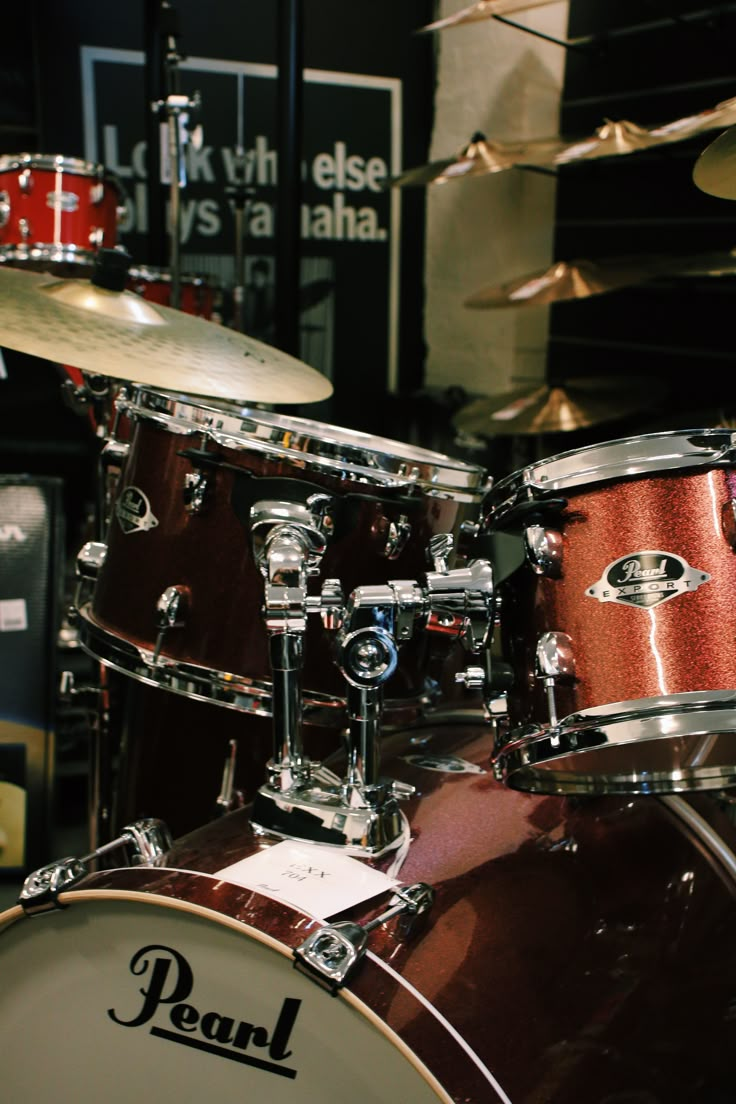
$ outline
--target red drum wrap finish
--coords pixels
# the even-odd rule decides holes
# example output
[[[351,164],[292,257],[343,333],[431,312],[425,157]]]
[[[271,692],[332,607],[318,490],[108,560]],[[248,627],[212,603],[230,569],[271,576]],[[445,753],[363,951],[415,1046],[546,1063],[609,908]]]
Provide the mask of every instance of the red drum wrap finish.
[[[103,166],[59,155],[22,153],[0,156],[0,261],[43,270],[60,265],[90,265],[100,247],[112,248],[116,245],[119,219],[125,198],[121,182]],[[56,267],[57,274],[63,275],[64,271]]]
[[[180,310],[210,320],[215,313],[219,289],[217,282],[207,275],[185,273],[180,275]],[[128,288],[140,295],[145,299],[166,306],[171,306],[171,293],[172,279],[170,270],[148,266],[139,266],[129,272]]]
[[[187,587],[188,609],[184,624],[166,634],[161,653],[165,660],[194,669],[205,679],[216,672],[218,690],[183,686],[182,692],[214,700],[259,712],[261,707],[230,694],[230,687],[268,683],[270,677],[267,636],[261,611],[265,586],[251,546],[250,508],[258,499],[305,500],[314,493],[328,496],[334,505],[334,526],[314,585],[316,594],[324,579],[339,579],[346,598],[356,586],[417,578],[428,570],[427,547],[433,533],[459,532],[462,522],[477,517],[482,494],[483,470],[418,449],[416,456],[445,462],[471,488],[448,491],[397,477],[398,486],[383,486],[380,458],[370,470],[322,457],[319,450],[336,434],[362,448],[366,440],[377,450],[388,444],[412,457],[412,448],[310,421],[259,411],[225,412],[145,391],[140,402],[118,404],[130,421],[132,435],[107,536],[107,555],[83,621],[98,635],[90,650],[106,646],[108,640],[152,653],[157,637],[155,614],[158,598],[170,585]],[[318,617],[310,617],[305,637],[303,679],[306,705],[316,699],[328,726],[344,724],[344,681],[330,654],[330,640]],[[386,684],[386,699],[415,714],[425,701],[428,647],[420,632],[400,650],[398,670]],[[207,497],[201,512],[188,513],[183,493],[201,452],[206,452]],[[156,520],[147,530],[125,531],[120,522],[120,503],[133,492]],[[391,529],[404,527],[408,536],[395,558],[386,555]],[[168,672],[122,665],[122,669],[154,682]],[[207,426],[205,416],[234,427],[226,433]],[[180,414],[156,416],[155,403]],[[273,433],[280,437],[277,446],[259,435]]]
[[[423,731],[414,746],[407,735],[392,737],[385,775],[415,784],[418,793],[405,805],[412,840],[398,876],[404,885],[420,880],[433,886],[437,895],[425,926],[405,938],[393,920],[371,933],[368,954],[346,987],[429,1069],[450,1100],[467,1104],[717,1104],[730,1098],[736,1022],[733,1012],[736,972],[733,824],[714,798],[599,797],[569,798],[523,794],[499,786],[489,771],[489,729],[468,726]],[[127,896],[150,903],[151,931],[139,917],[136,945],[155,938],[154,916],[168,904],[198,912],[201,923],[235,922],[270,936],[291,949],[319,924],[294,908],[212,875],[270,844],[250,831],[247,810],[241,810],[180,840],[165,859],[166,867],[117,869],[92,875],[61,899],[69,908],[32,922],[10,923],[0,934],[0,962],[5,970],[18,952],[7,936],[19,928],[29,944],[72,915],[90,893],[103,903]],[[453,756],[486,769],[485,774],[429,769],[429,756]],[[386,909],[388,893],[342,915],[363,924]],[[150,1093],[166,1098],[175,1087],[152,1060]],[[105,954],[122,974],[129,963],[111,944]],[[316,1016],[334,999],[315,984]],[[72,993],[65,993],[67,1023],[81,1015]],[[296,1067],[304,1056],[296,1030],[291,1040]],[[421,750],[424,766],[407,762],[404,755]],[[35,1020],[28,1024],[28,1042],[33,1054]],[[257,1092],[256,1082],[244,1080],[243,1091]],[[263,1077],[258,1099],[270,1100]],[[346,1031],[342,1044],[350,1051],[351,1035]],[[389,867],[390,855],[374,866]]]
[[[736,778],[736,742],[731,734],[736,723],[736,651],[728,644],[735,632],[736,550],[729,434],[722,431],[693,431],[692,435],[664,434],[613,443],[555,457],[494,487],[490,525],[520,532],[534,521],[560,535],[561,559],[559,571],[536,573],[528,562],[501,582],[501,651],[514,667],[515,681],[509,696],[510,740],[517,752],[534,749],[534,730],[548,732],[550,717],[546,686],[536,658],[537,644],[548,633],[567,634],[575,672],[554,680],[554,703],[560,727],[578,735],[577,754],[572,735],[566,750],[572,754],[552,764],[549,783],[579,787],[677,790],[710,785],[719,786]],[[626,715],[633,733],[637,715],[648,718],[658,712],[681,720],[642,731],[626,748],[589,748],[585,726]],[[526,502],[520,492],[515,507],[523,506],[526,521],[509,521],[509,485],[520,491],[526,480],[534,485]],[[621,455],[622,474],[616,479],[605,476]],[[697,710],[702,721],[684,720],[689,711]],[[632,475],[625,472],[626,452],[632,457]],[[710,737],[706,763],[701,735]],[[690,767],[701,757],[703,772]],[[700,439],[706,456],[698,457]],[[537,775],[531,785],[544,785]],[[726,463],[718,448],[724,444]]]

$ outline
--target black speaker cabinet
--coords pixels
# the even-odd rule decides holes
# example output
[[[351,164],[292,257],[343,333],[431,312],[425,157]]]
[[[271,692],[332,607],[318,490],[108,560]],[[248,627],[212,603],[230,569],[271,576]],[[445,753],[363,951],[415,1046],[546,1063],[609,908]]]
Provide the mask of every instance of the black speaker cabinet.
[[[53,816],[54,728],[57,696],[56,643],[62,602],[64,546],[64,522],[62,508],[62,480],[52,477],[0,475],[0,874],[22,874],[52,859],[49,853]]]

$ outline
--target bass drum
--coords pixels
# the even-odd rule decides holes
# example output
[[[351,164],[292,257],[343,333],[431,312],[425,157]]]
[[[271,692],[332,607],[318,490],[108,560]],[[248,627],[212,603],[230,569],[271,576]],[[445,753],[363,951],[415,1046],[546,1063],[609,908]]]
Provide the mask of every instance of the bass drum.
[[[128,867],[93,873],[59,896],[61,907],[30,923],[17,906],[0,916],[3,1087],[8,1099],[38,1100],[52,1092],[57,1104],[127,1104],[142,1099],[368,1102],[395,1100],[520,1104],[715,1104],[732,1099],[736,976],[733,827],[713,797],[568,797],[533,795],[502,788],[489,772],[489,729],[450,726],[391,737],[384,773],[418,788],[405,807],[411,843],[369,864],[330,848],[281,842],[254,835],[245,808],[182,838],[158,866]],[[393,898],[391,876],[405,885],[427,882],[437,894],[423,926],[409,930],[396,916],[371,930],[365,957],[336,997],[293,966],[294,951],[329,918],[364,924],[384,913]],[[327,886],[337,863],[343,864],[338,889],[355,891],[352,903],[339,905]],[[356,890],[364,875],[379,884]],[[311,904],[299,898],[306,882]]]

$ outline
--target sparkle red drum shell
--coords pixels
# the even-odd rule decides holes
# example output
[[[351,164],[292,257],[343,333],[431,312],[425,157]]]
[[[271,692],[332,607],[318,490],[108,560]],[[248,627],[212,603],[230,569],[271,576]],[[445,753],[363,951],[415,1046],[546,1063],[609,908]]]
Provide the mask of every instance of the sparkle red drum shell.
[[[462,523],[478,520],[485,487],[485,471],[444,455],[322,423],[256,410],[198,404],[190,398],[140,389],[130,399],[117,402],[132,431],[107,537],[107,553],[90,602],[81,609],[80,631],[85,645],[98,659],[142,679],[188,695],[259,713],[270,706],[268,643],[263,617],[264,585],[251,543],[250,510],[257,501],[306,502],[317,496],[328,502],[330,533],[313,592],[327,579],[339,579],[346,598],[355,587],[421,577],[428,569],[427,548],[436,533],[460,534]],[[330,653],[330,638],[317,617],[310,617],[305,635],[303,676],[305,719],[332,726],[345,724],[344,681]],[[398,669],[385,686],[386,701],[409,716],[426,707],[431,662],[425,635],[419,632],[400,649]],[[187,597],[183,623],[165,634],[158,664],[151,660],[157,642],[156,603],[168,587],[181,587]],[[203,489],[202,509],[188,510],[184,496],[193,477]]]
[[[648,435],[597,445],[552,457],[497,483],[489,497],[489,528],[526,546],[526,562],[499,580],[502,652],[516,675],[508,698],[510,730],[501,737],[497,767],[508,784],[540,792],[669,792],[721,787],[736,781],[736,652],[730,644],[736,630],[733,596],[736,591],[736,479],[731,432],[706,429]]]
[[[9,1098],[41,1099],[50,1082],[58,1104],[129,1103],[137,1099],[218,1096],[236,1099],[382,1102],[388,1099],[496,1104],[713,1104],[730,1098],[736,1027],[733,1006],[736,973],[733,823],[711,795],[683,797],[566,797],[523,794],[500,786],[489,771],[489,730],[466,725],[393,738],[385,772],[418,788],[405,807],[411,840],[402,863],[390,854],[370,864],[409,883],[426,882],[437,894],[424,924],[408,932],[392,919],[370,933],[366,957],[335,998],[292,967],[292,952],[326,919],[367,923],[388,908],[391,890],[322,920],[222,874],[226,867],[261,854],[275,842],[253,834],[244,809],[179,840],[160,867],[119,868],[93,874],[59,898],[65,907],[29,921],[17,907],[0,916],[0,1005],[3,1015],[3,1087]]]
[[[43,270],[53,268],[59,274],[65,274],[60,265],[90,265],[100,247],[112,248],[116,244],[120,217],[125,201],[125,194],[120,180],[101,165],[59,155],[22,153],[0,155],[0,262]]]
[[[182,273],[180,277],[180,299],[179,310],[210,320],[217,319],[221,295],[221,289],[217,280],[205,274]],[[168,307],[171,306],[172,280],[171,270],[149,266],[138,266],[130,271],[127,287],[145,299]]]

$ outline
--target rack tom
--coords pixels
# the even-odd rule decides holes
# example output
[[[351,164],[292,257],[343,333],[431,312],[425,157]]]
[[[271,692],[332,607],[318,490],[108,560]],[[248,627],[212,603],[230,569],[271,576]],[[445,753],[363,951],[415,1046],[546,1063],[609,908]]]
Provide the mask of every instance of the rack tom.
[[[432,535],[450,533],[460,545],[465,523],[476,526],[487,484],[484,470],[435,452],[306,419],[225,405],[207,405],[186,397],[140,388],[117,404],[132,433],[118,483],[104,553],[90,600],[80,605],[80,632],[85,647],[100,660],[137,678],[184,694],[257,713],[270,709],[271,693],[268,640],[263,616],[264,582],[252,548],[251,510],[259,502],[323,506],[328,537],[314,590],[326,580],[338,580],[346,599],[355,588],[419,577],[429,569],[427,554]],[[337,727],[345,723],[343,678],[331,657],[331,637],[316,617],[310,617],[305,635],[303,676],[305,720]],[[386,684],[387,709],[406,720],[422,712],[436,689],[427,634],[418,633],[400,649],[398,669]],[[181,617],[160,637],[158,613],[163,595],[181,595]]]
[[[514,669],[514,685],[508,696],[509,726],[499,737],[497,767],[507,784],[537,792],[671,792],[720,787],[736,782],[736,653],[731,643],[736,632],[736,477],[733,433],[716,428],[645,435],[574,450],[536,463],[497,483],[489,497],[489,531],[518,543],[520,566],[500,581],[502,652]]]
[[[78,266],[90,266],[100,247],[114,248],[126,198],[121,181],[104,166],[60,155],[23,153],[0,155],[0,262],[46,271],[52,270],[61,275],[77,271]]]

